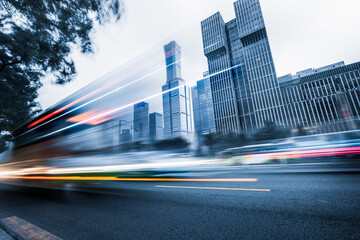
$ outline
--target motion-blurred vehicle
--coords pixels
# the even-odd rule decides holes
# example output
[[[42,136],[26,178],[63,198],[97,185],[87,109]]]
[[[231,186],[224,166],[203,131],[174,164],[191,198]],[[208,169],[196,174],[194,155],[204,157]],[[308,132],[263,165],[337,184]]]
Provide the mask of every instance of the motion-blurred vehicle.
[[[236,164],[245,165],[252,164],[273,163],[277,163],[286,159],[295,157],[294,154],[287,150],[294,148],[294,144],[285,142],[282,143],[266,143],[260,144],[250,145],[234,148],[227,149],[219,153],[220,158],[224,159],[226,163],[233,165],[238,165]],[[288,152],[288,154],[284,154],[284,150]]]
[[[307,158],[313,158],[313,161],[316,161],[329,159],[329,157],[348,156],[352,157],[360,154],[360,131],[356,130],[357,131],[351,131],[305,136],[293,137],[274,142],[243,146],[241,147],[227,149],[219,153],[220,158],[224,160],[228,164],[233,165],[237,165],[277,163],[286,163],[299,162]]]

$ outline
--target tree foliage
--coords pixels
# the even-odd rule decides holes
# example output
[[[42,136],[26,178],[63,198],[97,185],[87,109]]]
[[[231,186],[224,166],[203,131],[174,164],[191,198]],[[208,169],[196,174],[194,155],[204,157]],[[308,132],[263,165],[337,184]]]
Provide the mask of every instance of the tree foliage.
[[[274,139],[285,138],[290,136],[290,133],[288,129],[280,128],[273,122],[269,121],[266,121],[264,127],[262,128],[253,136],[256,141],[272,140]]]
[[[178,149],[185,148],[189,146],[189,143],[184,139],[180,137],[172,139],[167,139],[159,141],[154,144],[155,149],[160,150]]]
[[[71,50],[75,46],[79,47],[82,53],[93,53],[92,33],[95,23],[103,24],[112,21],[118,21],[121,17],[123,6],[121,0],[34,0],[0,0],[0,135],[8,135],[10,131],[40,111],[40,106],[36,101],[37,91],[41,86],[41,78],[47,74],[53,74],[55,84],[63,84],[72,80],[77,72],[73,61],[70,56]]]
[[[202,136],[204,145],[208,146],[211,155],[212,154],[222,151],[225,149],[229,148],[238,147],[245,145],[249,143],[249,140],[247,136],[243,134],[235,133],[210,133]]]

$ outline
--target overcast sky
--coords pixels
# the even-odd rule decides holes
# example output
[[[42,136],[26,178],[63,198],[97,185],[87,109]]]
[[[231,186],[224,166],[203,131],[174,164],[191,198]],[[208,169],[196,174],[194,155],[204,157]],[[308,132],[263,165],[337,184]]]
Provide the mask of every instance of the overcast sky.
[[[222,14],[225,22],[235,18],[233,0],[124,0],[125,10],[123,17],[117,24],[97,28],[95,35],[95,55],[82,55],[76,52],[73,53],[78,73],[73,82],[64,86],[55,86],[46,81],[39,92],[39,101],[44,109],[56,103],[65,97],[96,79],[117,68],[128,60],[140,55],[145,51],[157,51],[163,58],[162,45],[174,38],[184,47],[183,56],[188,57],[183,63],[183,77],[193,80],[201,77],[201,73],[206,70],[206,59],[203,55],[201,45],[201,38],[200,21],[218,11]],[[264,16],[276,69],[278,76],[296,72],[308,68],[319,67],[344,60],[346,64],[360,61],[360,12],[360,0],[261,0],[262,9]],[[165,73],[159,81],[159,87],[165,80]],[[196,57],[191,57],[192,51],[196,52]]]

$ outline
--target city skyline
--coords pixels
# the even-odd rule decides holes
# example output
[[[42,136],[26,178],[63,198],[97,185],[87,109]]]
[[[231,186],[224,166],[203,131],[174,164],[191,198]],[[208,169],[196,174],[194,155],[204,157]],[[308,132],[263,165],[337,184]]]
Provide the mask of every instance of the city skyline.
[[[288,127],[294,127],[289,111],[283,108],[283,103],[271,50],[271,46],[267,32],[259,0],[246,1],[238,0],[233,3],[235,18],[227,22],[223,20],[221,13],[217,12],[201,22],[203,53],[208,58],[208,67],[212,96],[213,106],[216,132],[227,132],[252,134],[264,126],[266,122],[274,122],[277,126]],[[182,56],[182,48],[173,38],[169,43],[164,45],[165,61],[161,63],[157,60],[144,66],[143,70],[135,71],[129,75],[142,79],[145,74],[145,82],[140,83],[146,87],[133,87],[139,90],[136,95],[148,94],[146,84],[161,84],[161,76],[165,70],[166,83],[162,86],[163,96],[162,103],[163,112],[158,108],[162,105],[159,100],[148,98],[147,114],[136,113],[137,106],[143,103],[135,103],[133,117],[133,137],[135,141],[149,140],[149,111],[163,114],[164,137],[168,138],[188,135],[193,132],[194,123],[192,118],[200,119],[191,110],[191,92],[189,86],[193,86],[198,80],[204,80],[203,76],[186,82],[182,77],[182,58],[189,59],[191,55]],[[153,69],[159,66],[156,76],[151,77]],[[189,44],[185,49],[194,49],[194,45]],[[151,53],[159,53],[158,48],[154,48]],[[309,72],[309,68],[300,72],[302,74]],[[135,100],[139,97],[134,95],[130,97]],[[144,117],[136,117],[146,114],[146,122]],[[185,72],[189,70],[188,66],[184,68]],[[127,79],[131,85],[132,78]],[[188,85],[179,88],[183,83]],[[150,59],[152,55],[145,55]],[[155,78],[157,82],[150,82]],[[174,91],[168,91],[174,87]],[[117,74],[112,74],[114,78]]]
[[[298,71],[310,67],[318,68],[335,62],[344,61],[349,64],[359,61],[360,47],[352,42],[360,37],[358,31],[347,31],[344,24],[349,27],[360,21],[360,16],[351,12],[360,7],[359,1],[347,1],[346,4],[334,1],[327,1],[326,5],[312,1],[291,2],[278,0],[272,1],[261,1],[268,32],[271,42],[275,65],[279,76]],[[139,54],[152,45],[163,45],[158,43],[185,26],[198,24],[200,20],[220,10],[226,22],[233,17],[232,1],[206,1],[205,8],[201,0],[193,3],[194,7],[189,10],[197,13],[195,18],[184,18],[185,22],[175,20],[181,18],[186,11],[182,11],[189,3],[188,1],[172,2],[155,1],[151,5],[155,8],[165,4],[170,5],[179,5],[171,20],[166,22],[162,29],[169,34],[159,34],[155,32],[141,42],[134,40],[134,32],[143,29],[149,32],[152,29],[144,25],[142,21],[138,21],[136,16],[139,11],[132,2],[127,3],[127,10],[125,14],[126,21],[119,26],[111,25],[103,29],[99,29],[95,36],[99,47],[94,56],[81,56],[74,51],[76,65],[78,69],[78,77],[71,83],[65,86],[53,86],[45,82],[44,86],[39,93],[39,100],[44,109],[54,104],[75,91],[120,65],[132,56]],[[200,79],[205,68],[199,68],[196,78]],[[160,13],[158,21],[164,23],[165,16]],[[155,24],[149,15],[147,25]],[[143,16],[151,13],[140,9]],[[306,19],[302,13],[301,9],[306,9]],[[206,59],[204,58],[201,66],[206,66]],[[200,31],[197,37],[201,44]],[[308,57],[311,50],[313,54],[312,58]],[[293,7],[300,11],[293,12]],[[282,8],[274,7],[282,4]],[[136,36],[141,36],[141,30]],[[308,9],[310,3],[312,7]],[[331,16],[339,16],[334,18]]]
[[[273,122],[279,125],[289,126],[284,119],[286,113],[282,110],[282,95],[279,90],[274,63],[271,52],[266,29],[262,18],[263,14],[260,8],[256,6],[260,2],[251,0],[256,4],[250,8],[255,8],[254,11],[260,13],[254,17],[260,16],[260,21],[256,23],[256,28],[248,27],[248,23],[244,20],[247,13],[249,11],[245,5],[245,1],[239,0],[234,2],[235,14],[236,18],[225,23],[219,11],[210,17],[218,21],[222,29],[220,33],[214,33],[222,35],[226,54],[229,59],[225,61],[221,67],[212,68],[212,63],[209,63],[209,70],[210,74],[214,74],[225,69],[234,68],[231,72],[227,71],[218,75],[228,74],[227,79],[230,85],[227,90],[232,92],[225,95],[233,95],[228,99],[231,107],[229,115],[229,108],[225,111],[221,110],[214,111],[215,115],[220,112],[225,115],[216,118],[230,118],[217,124],[218,132],[238,132],[242,131],[247,132],[255,131],[261,128],[267,120]],[[163,88],[165,91],[176,86],[170,83],[175,79],[182,80],[181,75],[180,58],[180,51],[177,53],[170,53],[169,55],[174,54],[173,65],[166,62],[166,81],[169,85],[167,89]],[[256,73],[256,63],[254,66],[254,59],[265,65],[263,70]],[[224,93],[219,92],[219,95],[214,94],[212,99],[219,100]],[[213,51],[217,51],[218,46],[210,51],[205,50],[205,55],[209,56]],[[186,120],[188,129],[192,128],[192,120]],[[257,50],[251,46],[260,41],[265,41],[260,45],[256,46]],[[169,129],[166,125],[167,119],[166,114],[164,114],[164,125],[165,129]],[[240,41],[241,53],[236,53]],[[191,119],[192,115],[190,110],[186,117]],[[166,59],[169,52],[165,50]],[[240,34],[234,38],[234,33]],[[269,90],[269,94],[262,95]],[[134,139],[136,139],[136,134],[134,131]],[[251,66],[253,71],[248,71]],[[134,114],[134,126],[135,124],[135,112]],[[275,95],[277,101],[273,100]],[[158,109],[154,109],[151,111],[158,111]],[[204,44],[208,40],[204,39]],[[190,100],[190,95],[186,98]],[[217,77],[211,76],[210,79]],[[270,75],[267,77],[263,74]],[[249,21],[253,23],[251,18]],[[195,83],[194,79],[191,82]],[[192,132],[188,130],[185,132]]]
[[[233,3],[236,17],[225,23],[219,11],[202,22],[202,28],[204,52],[208,60],[209,71],[213,94],[215,121],[217,132],[241,132],[250,133],[258,130],[268,121],[273,122],[281,126],[290,126],[289,114],[284,110],[275,68],[262,12],[258,0],[247,1],[239,0]],[[181,48],[174,40],[165,46],[166,72],[166,86],[163,84],[163,92],[185,83],[181,75]],[[190,91],[184,86],[185,104],[179,104],[185,106],[186,119],[177,121],[181,126],[186,125],[186,133],[192,132],[193,124],[191,118],[194,117],[191,112],[190,101]],[[166,102],[163,97],[164,131],[166,137],[172,136],[175,131],[173,113],[167,114],[172,111],[170,100],[170,110],[165,110]],[[134,110],[134,139],[147,138],[143,135],[149,135],[148,123],[143,122],[137,127],[136,119]],[[204,34],[208,29],[206,24],[213,25],[218,25],[217,30],[211,34]],[[145,130],[135,133],[142,123]],[[225,95],[226,102],[220,108],[218,103],[223,101]],[[221,36],[221,42],[217,43],[215,37]],[[170,95],[182,89],[178,89],[165,94]],[[220,83],[223,84],[224,79],[227,83],[216,90]],[[212,56],[220,53],[222,59]],[[249,18],[248,12],[256,13]],[[190,86],[196,83],[192,78]],[[169,63],[169,57],[173,57]],[[156,107],[157,104],[150,104]],[[135,135],[141,135],[140,138]]]

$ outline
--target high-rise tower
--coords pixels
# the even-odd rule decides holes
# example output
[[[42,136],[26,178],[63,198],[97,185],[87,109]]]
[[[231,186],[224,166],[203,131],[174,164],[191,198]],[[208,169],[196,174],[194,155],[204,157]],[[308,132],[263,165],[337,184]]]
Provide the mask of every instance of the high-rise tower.
[[[181,47],[174,41],[172,41],[164,46],[166,66],[166,73],[167,79],[166,84],[162,86],[163,96],[163,105],[164,127],[164,138],[173,138],[182,136],[186,137],[192,134],[191,108],[190,105],[190,88],[185,85],[185,81],[181,77]]]
[[[154,142],[158,140],[162,139],[163,131],[163,115],[159,113],[155,112],[149,115],[149,138],[151,142]]]
[[[284,124],[284,113],[282,97],[279,86],[276,74],[275,67],[271,51],[268,37],[259,0],[239,0],[234,3],[236,17],[236,21],[240,40],[243,48],[242,49],[246,74],[249,84],[252,102],[253,102],[253,112],[255,121],[253,124],[257,129],[263,126],[265,121],[271,121],[280,124]]]
[[[134,105],[134,133],[134,141],[144,141],[148,140],[149,136],[149,104],[145,102],[141,102]]]
[[[199,80],[196,85],[192,87],[192,102],[193,106],[194,126],[194,130],[198,136],[209,133],[215,132],[215,123],[214,116],[213,103],[210,84],[210,80],[206,71],[203,79]]]
[[[208,60],[211,88],[214,106],[214,110],[216,130],[222,132],[252,132],[262,127],[266,121],[271,121],[279,124],[283,124],[283,116],[282,99],[280,93],[273,60],[261,10],[259,0],[239,0],[234,3],[236,18],[226,23],[223,20],[219,11],[201,22],[204,52]]]

